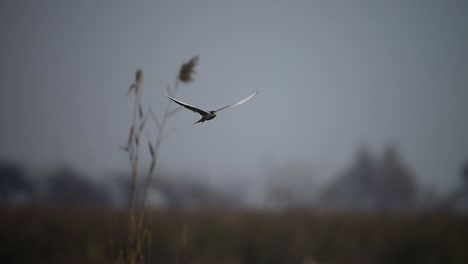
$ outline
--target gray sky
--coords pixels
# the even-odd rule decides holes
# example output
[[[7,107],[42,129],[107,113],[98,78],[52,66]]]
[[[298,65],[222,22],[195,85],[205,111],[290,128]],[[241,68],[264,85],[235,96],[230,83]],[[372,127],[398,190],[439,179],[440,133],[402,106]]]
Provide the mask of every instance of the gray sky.
[[[164,81],[172,81],[180,65],[194,55],[200,56],[195,83],[181,88],[178,99],[208,110],[213,110],[242,98],[255,90],[261,91],[254,99],[239,107],[224,111],[215,120],[196,126],[191,126],[200,117],[189,111],[181,112],[172,122],[178,132],[167,141],[162,150],[161,164],[168,169],[192,168],[216,177],[235,177],[239,174],[251,177],[265,173],[264,163],[301,160],[328,172],[343,169],[361,144],[366,143],[378,153],[386,144],[397,141],[405,159],[419,177],[441,189],[456,183],[461,164],[468,159],[468,6],[465,1],[157,1],[0,1],[1,48],[0,81],[0,157],[43,166],[52,165],[61,160],[91,171],[105,171],[128,168],[128,158],[116,148],[126,141],[131,118],[132,99],[124,96],[137,68],[144,70],[144,103],[161,112],[168,100],[159,92]]]

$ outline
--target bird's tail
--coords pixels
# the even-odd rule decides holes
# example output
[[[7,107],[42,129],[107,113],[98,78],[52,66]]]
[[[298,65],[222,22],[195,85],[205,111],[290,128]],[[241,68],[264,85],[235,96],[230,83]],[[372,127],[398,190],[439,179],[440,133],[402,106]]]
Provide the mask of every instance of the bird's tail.
[[[201,122],[202,124],[204,122],[203,117],[202,118],[193,124],[194,125]]]

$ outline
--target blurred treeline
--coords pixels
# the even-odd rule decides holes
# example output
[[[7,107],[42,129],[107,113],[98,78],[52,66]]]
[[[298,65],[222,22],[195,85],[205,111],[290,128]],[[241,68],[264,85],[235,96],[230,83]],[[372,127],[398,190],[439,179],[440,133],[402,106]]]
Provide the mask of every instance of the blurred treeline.
[[[445,196],[437,196],[418,180],[395,146],[390,146],[382,153],[375,155],[365,146],[358,150],[348,166],[342,169],[329,183],[317,183],[316,178],[319,173],[315,167],[305,162],[295,161],[266,165],[264,182],[256,186],[245,181],[215,184],[199,173],[182,173],[162,170],[156,173],[149,198],[153,206],[165,209],[151,210],[148,217],[150,239],[144,250],[145,263],[300,263],[304,264],[333,263],[468,263],[466,247],[468,243],[468,164],[460,164],[460,185]],[[49,171],[37,172],[18,163],[3,161],[0,166],[0,263],[116,263],[125,248],[128,228],[128,206],[131,174],[123,172],[106,175],[87,175],[72,167],[60,166]],[[201,210],[171,210],[194,208]],[[140,190],[144,184],[138,183]]]
[[[468,212],[468,164],[460,164],[460,184],[449,193],[441,196],[436,196],[434,190],[418,181],[408,164],[404,161],[396,145],[389,145],[381,155],[374,155],[365,145],[358,150],[347,168],[345,168],[327,184],[316,184],[317,171],[307,163],[299,162],[288,162],[266,166],[266,177],[263,186],[255,186],[247,182],[230,183],[225,185],[209,183],[203,175],[185,175],[168,171],[158,172],[151,187],[150,201],[154,206],[168,208],[237,208],[257,206],[272,209],[301,208],[372,211],[394,211],[423,210]],[[48,172],[35,173],[18,163],[4,161],[0,163],[0,202],[8,204],[44,204],[74,206],[118,207],[127,208],[130,185],[130,177],[127,172],[100,176],[83,174],[79,169],[65,166],[61,166]],[[253,196],[255,200],[248,199]]]

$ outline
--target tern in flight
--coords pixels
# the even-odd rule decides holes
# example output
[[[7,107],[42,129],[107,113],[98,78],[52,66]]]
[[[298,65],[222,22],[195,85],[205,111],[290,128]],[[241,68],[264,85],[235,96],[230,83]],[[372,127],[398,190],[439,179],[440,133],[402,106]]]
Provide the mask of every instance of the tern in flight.
[[[242,104],[253,98],[258,92],[259,91],[256,91],[251,94],[238,102],[225,106],[215,111],[205,111],[180,101],[170,96],[163,92],[169,99],[182,106],[188,109],[198,113],[202,116],[200,120],[194,123],[194,125],[201,122],[202,123],[206,121],[214,119],[217,115],[217,112],[228,108],[237,106]]]

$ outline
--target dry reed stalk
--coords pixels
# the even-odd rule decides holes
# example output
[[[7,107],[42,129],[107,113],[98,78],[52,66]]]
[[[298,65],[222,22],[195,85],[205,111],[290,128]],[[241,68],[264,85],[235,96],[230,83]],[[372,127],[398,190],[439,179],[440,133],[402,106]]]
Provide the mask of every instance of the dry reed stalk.
[[[134,90],[135,98],[134,107],[131,125],[127,146],[122,148],[128,152],[132,167],[128,232],[126,258],[126,263],[137,263],[144,262],[144,258],[143,247],[146,242],[148,245],[148,251],[150,251],[152,240],[151,230],[145,213],[147,210],[146,205],[148,192],[157,163],[160,147],[169,134],[165,130],[168,119],[178,113],[179,108],[172,109],[172,104],[168,101],[162,118],[160,120],[150,108],[149,112],[156,125],[158,131],[154,145],[152,144],[150,139],[148,139],[148,145],[151,158],[151,163],[147,173],[143,189],[143,196],[139,207],[136,206],[136,191],[138,171],[138,155],[140,135],[146,123],[146,117],[143,112],[141,104],[141,95],[143,79],[143,71],[137,70],[135,77],[135,81],[128,90],[128,95]],[[197,55],[181,66],[179,73],[175,81],[174,86],[166,85],[167,92],[173,96],[177,94],[180,82],[185,83],[192,82],[198,60]]]
[[[186,263],[187,259],[187,254],[188,236],[189,231],[188,224],[186,223],[184,223],[182,229],[182,231],[180,240],[179,250],[177,258],[178,258],[177,263],[181,264]]]
[[[166,123],[168,119],[176,114],[181,108],[172,109],[172,104],[168,101],[163,115],[161,120],[158,119],[154,112],[150,110],[150,114],[156,125],[158,130],[154,147],[149,143],[149,148],[152,159],[151,163],[146,179],[143,190],[143,196],[140,207],[141,208],[140,215],[139,229],[144,228],[142,224],[144,216],[146,204],[148,190],[151,183],[153,174],[156,167],[158,157],[161,144],[168,135],[165,131]],[[178,76],[173,87],[166,83],[166,89],[171,96],[176,96],[179,86],[179,82],[187,83],[193,81],[193,76],[195,73],[195,68],[199,60],[199,56],[194,56],[187,62],[183,64],[180,68]]]
[[[131,179],[130,201],[129,208],[129,219],[126,257],[127,263],[135,263],[136,259],[135,253],[133,250],[134,245],[137,240],[136,215],[136,184],[138,172],[138,160],[139,138],[140,133],[143,122],[142,122],[143,114],[141,110],[141,95],[143,80],[143,73],[141,70],[137,70],[135,77],[135,82],[130,86],[129,93],[134,91],[135,97],[133,113],[128,143],[126,149],[128,150],[132,168]]]

